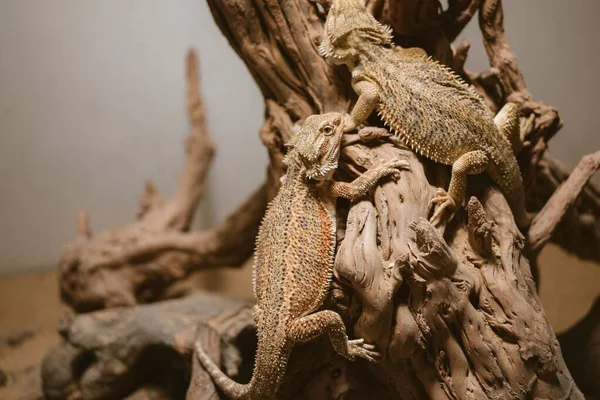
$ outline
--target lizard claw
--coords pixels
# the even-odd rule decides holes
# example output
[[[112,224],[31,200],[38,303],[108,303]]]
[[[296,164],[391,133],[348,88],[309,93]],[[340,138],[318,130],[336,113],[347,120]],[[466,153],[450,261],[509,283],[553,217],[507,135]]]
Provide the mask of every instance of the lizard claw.
[[[381,356],[379,352],[375,351],[375,346],[370,344],[364,343],[364,339],[348,340],[348,359],[353,360],[357,357],[363,358],[371,362],[378,362],[380,357]]]
[[[410,165],[407,160],[395,159],[391,161],[381,164],[381,168],[384,169],[384,176],[389,176],[391,175],[394,180],[399,179],[401,175],[399,170],[410,170]]]
[[[448,222],[453,218],[456,207],[456,203],[452,197],[443,189],[439,188],[436,193],[436,197],[431,200],[429,204],[432,205],[437,205],[436,209],[433,215],[430,219],[430,221],[434,226],[438,226],[441,222],[443,214],[447,211],[449,214],[447,220]]]
[[[394,159],[386,164],[392,168],[399,169],[403,169],[407,170],[410,169],[410,165],[408,161],[403,159]]]

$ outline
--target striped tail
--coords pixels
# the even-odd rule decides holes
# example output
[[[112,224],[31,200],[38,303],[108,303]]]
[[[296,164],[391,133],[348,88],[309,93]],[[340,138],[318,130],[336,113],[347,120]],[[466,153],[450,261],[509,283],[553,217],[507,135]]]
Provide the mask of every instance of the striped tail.
[[[207,372],[209,373],[213,380],[219,388],[229,399],[236,400],[249,399],[252,387],[252,382],[246,385],[240,384],[234,381],[222,372],[220,369],[204,351],[199,340],[196,344],[196,349],[199,361]]]

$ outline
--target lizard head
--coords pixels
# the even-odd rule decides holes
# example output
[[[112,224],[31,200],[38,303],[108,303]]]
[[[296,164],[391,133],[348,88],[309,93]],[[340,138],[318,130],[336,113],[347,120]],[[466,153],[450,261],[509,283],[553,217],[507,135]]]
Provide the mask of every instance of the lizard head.
[[[319,47],[319,51],[322,56],[326,58],[331,58],[335,63],[339,64],[352,62],[358,54],[358,50],[362,44],[367,42],[380,45],[389,45],[392,41],[391,28],[379,23],[367,10],[361,0],[334,0],[330,8],[326,19],[322,41]]]
[[[342,135],[343,135],[343,115],[339,113],[328,113],[326,114],[320,114],[307,117],[299,131],[295,135],[287,144],[290,150],[286,156],[284,161],[290,168],[295,162],[303,171],[304,175],[310,179],[319,180],[325,180],[330,179],[337,167],[340,151]]]

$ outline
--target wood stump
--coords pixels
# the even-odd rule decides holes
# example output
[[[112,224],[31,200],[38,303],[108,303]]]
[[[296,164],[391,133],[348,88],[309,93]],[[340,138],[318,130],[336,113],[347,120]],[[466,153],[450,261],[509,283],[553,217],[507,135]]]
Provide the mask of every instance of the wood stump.
[[[509,100],[520,105],[522,143],[518,155],[525,182],[529,211],[540,212],[528,232],[519,232],[504,198],[485,176],[469,177],[469,198],[450,223],[436,230],[428,221],[432,211],[429,204],[438,187],[447,187],[451,170],[414,154],[383,129],[381,121],[372,116],[369,127],[346,137],[336,179],[349,180],[385,159],[403,158],[412,166],[398,181],[386,181],[360,200],[338,202],[338,244],[331,295],[325,306],[341,313],[351,335],[376,344],[383,357],[380,363],[349,362],[334,353],[325,339],[295,348],[278,397],[298,399],[368,398],[447,399],[584,399],[563,360],[559,345],[540,304],[532,271],[538,252],[550,240],[583,258],[600,261],[600,191],[587,183],[600,164],[600,152],[584,158],[571,177],[546,155],[547,143],[563,124],[556,108],[533,100],[504,34],[502,9],[500,0],[450,0],[444,11],[437,0],[369,0],[367,6],[377,19],[393,27],[397,45],[422,47],[435,59],[448,65],[476,87],[494,112]],[[355,99],[346,69],[328,64],[317,51],[329,2],[310,0],[281,1],[208,0],[214,19],[254,77],[264,96],[266,119],[259,133],[270,157],[267,182],[222,225],[204,232],[187,232],[212,154],[197,86],[197,68],[192,54],[188,59],[190,114],[194,127],[179,188],[172,200],[163,200],[150,185],[142,201],[141,219],[133,224],[93,238],[84,217],[80,219],[78,239],[67,248],[61,262],[62,299],[75,313],[162,300],[169,285],[200,268],[242,264],[250,255],[259,222],[284,173],[285,144],[309,114],[347,111]],[[49,355],[43,367],[45,394],[52,399],[69,394],[97,399],[182,397],[186,391],[188,399],[216,399],[219,395],[191,352],[193,340],[199,340],[236,380],[248,379],[252,357],[252,322],[246,305],[225,299],[194,298],[77,316],[64,327],[65,344]],[[450,44],[477,12],[491,68],[478,74],[463,69],[469,43]],[[140,376],[140,362],[161,364],[167,360],[171,368],[161,377]],[[62,373],[57,366],[66,362],[75,367]]]

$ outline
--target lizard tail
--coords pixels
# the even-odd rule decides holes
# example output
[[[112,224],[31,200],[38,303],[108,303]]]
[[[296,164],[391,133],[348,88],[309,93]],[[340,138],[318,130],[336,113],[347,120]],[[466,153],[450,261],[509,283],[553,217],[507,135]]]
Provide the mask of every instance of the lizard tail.
[[[507,102],[494,118],[494,122],[501,135],[507,139],[510,143],[514,154],[518,154],[523,147],[523,143],[520,134],[519,106],[515,103]],[[532,214],[526,212],[524,191],[520,177],[520,171],[515,163],[512,174],[519,177],[520,184],[503,188],[508,201],[513,213],[517,226],[521,229],[527,228],[530,224],[533,218]]]
[[[523,145],[520,134],[519,106],[515,103],[507,102],[494,118],[494,122],[503,137],[505,137],[511,144],[514,153],[517,154],[522,149]]]
[[[524,191],[522,185],[521,185],[508,192],[505,196],[508,202],[513,213],[516,225],[520,229],[524,229],[529,227],[531,223],[533,218],[533,214],[527,212],[525,206],[525,198]]]
[[[228,398],[233,400],[244,399],[248,398],[252,387],[252,383],[246,385],[240,384],[234,381],[222,372],[220,369],[204,351],[199,341],[196,344],[196,350],[199,361],[219,388],[226,396]]]

